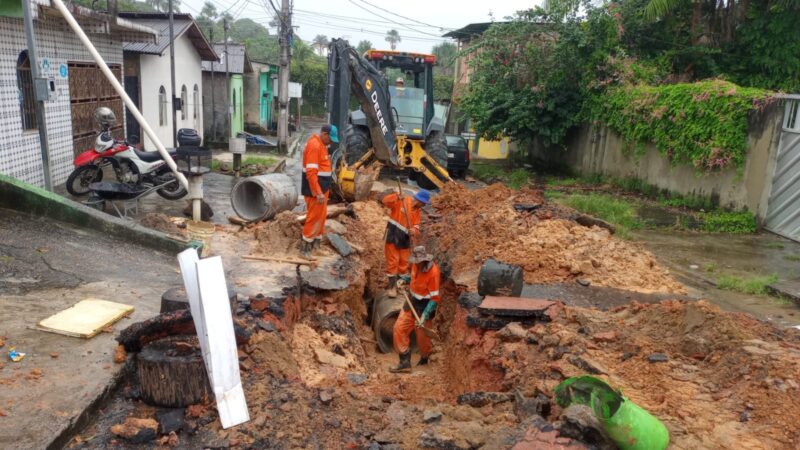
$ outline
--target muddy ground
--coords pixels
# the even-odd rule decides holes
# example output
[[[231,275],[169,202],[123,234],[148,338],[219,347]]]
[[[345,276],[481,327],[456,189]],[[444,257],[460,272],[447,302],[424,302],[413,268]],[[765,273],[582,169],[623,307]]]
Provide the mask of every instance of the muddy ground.
[[[514,192],[498,185],[470,192],[450,186],[437,198],[424,223],[425,237],[444,269],[443,298],[435,323],[433,363],[400,376],[387,372],[397,356],[378,353],[369,324],[371,303],[384,286],[382,239],[386,221],[383,209],[374,201],[354,203],[355,215],[336,218],[344,238],[360,247],[359,252],[333,265],[328,276],[347,281],[347,288],[333,290],[287,287],[280,296],[241,296],[236,308],[237,322],[250,332],[249,342],[240,346],[241,375],[252,421],[228,430],[221,430],[211,401],[173,412],[178,420],[168,420],[165,410],[141,403],[135,376],[131,376],[106,410],[70,444],[70,448],[370,448],[515,449],[534,448],[609,448],[590,433],[570,433],[570,420],[552,400],[554,387],[567,377],[589,373],[605,380],[666,424],[674,449],[795,449],[800,439],[800,338],[796,330],[777,328],[744,315],[724,312],[705,302],[667,299],[653,304],[629,303],[606,311],[560,303],[550,306],[544,314],[521,319],[487,315],[476,308],[482,299],[473,292],[479,267],[489,257],[524,266],[527,283],[590,281],[592,285],[679,298],[684,289],[638,245],[616,239],[606,229],[576,224],[573,211],[546,205],[537,191]],[[297,224],[288,212],[277,220],[236,232],[237,240],[248,240],[254,252],[296,257]],[[147,443],[138,443],[111,428],[131,418],[156,420],[157,431],[140,435]],[[513,207],[520,203],[543,205],[530,211]],[[324,258],[335,256],[329,247]]]

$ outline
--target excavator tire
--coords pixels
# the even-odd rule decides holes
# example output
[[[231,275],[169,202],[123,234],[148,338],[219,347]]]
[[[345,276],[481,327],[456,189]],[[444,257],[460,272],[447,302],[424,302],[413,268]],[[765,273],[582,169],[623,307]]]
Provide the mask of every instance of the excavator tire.
[[[441,166],[446,169],[448,160],[447,155],[447,144],[445,136],[442,132],[434,131],[429,134],[426,139],[424,145],[425,152]],[[418,185],[424,189],[435,189],[438,187],[421,174],[416,174],[416,180]]]
[[[345,160],[349,166],[357,162],[367,153],[371,146],[371,140],[368,129],[362,126],[348,125],[345,134]]]

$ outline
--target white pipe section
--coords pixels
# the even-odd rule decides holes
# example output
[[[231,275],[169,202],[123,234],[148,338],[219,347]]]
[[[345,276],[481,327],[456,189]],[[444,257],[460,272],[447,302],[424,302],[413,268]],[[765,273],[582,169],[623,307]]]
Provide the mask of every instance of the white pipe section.
[[[99,67],[114,89],[121,97],[130,112],[141,126],[147,135],[154,143],[158,151],[168,166],[185,189],[189,190],[189,184],[187,178],[177,169],[177,165],[167,151],[158,137],[146,121],[136,106],[127,94],[120,82],[116,79],[106,63],[72,15],[66,7],[62,0],[51,0],[51,3],[56,7],[90,53]]]

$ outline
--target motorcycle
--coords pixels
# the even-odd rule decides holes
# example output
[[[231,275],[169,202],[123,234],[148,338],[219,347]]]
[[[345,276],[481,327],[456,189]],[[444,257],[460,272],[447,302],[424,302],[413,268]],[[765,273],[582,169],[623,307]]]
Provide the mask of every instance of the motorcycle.
[[[108,107],[101,107],[96,110],[94,115],[102,130],[95,140],[95,146],[79,154],[73,161],[75,168],[68,178],[66,184],[67,191],[74,196],[82,196],[90,193],[89,184],[102,181],[105,168],[112,167],[118,182],[136,186],[155,186],[169,183],[156,191],[162,197],[169,200],[177,200],[187,195],[187,191],[176,178],[158,152],[141,151],[123,141],[115,141],[108,131],[116,120],[114,113]],[[168,154],[174,158],[176,151],[169,148]]]

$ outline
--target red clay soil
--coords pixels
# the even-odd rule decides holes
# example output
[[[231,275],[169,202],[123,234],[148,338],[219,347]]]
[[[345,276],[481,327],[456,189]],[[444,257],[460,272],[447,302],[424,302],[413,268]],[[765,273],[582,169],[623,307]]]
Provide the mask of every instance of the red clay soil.
[[[452,263],[453,279],[474,289],[480,265],[489,258],[524,267],[526,283],[554,283],[580,277],[598,285],[644,292],[683,293],[685,289],[656,264],[655,259],[642,246],[614,238],[606,229],[594,226],[589,228],[564,218],[577,216],[575,212],[568,209],[547,205],[533,213],[519,213],[512,207],[516,203],[543,203],[541,192],[530,189],[513,191],[499,183],[473,192],[455,183],[446,186],[432,202],[441,218],[429,226],[429,232],[434,237],[439,253],[447,253]]]
[[[780,330],[746,315],[724,312],[704,301],[691,302],[665,301],[658,304],[631,304],[609,312],[567,307],[554,322],[531,327],[530,336],[539,343],[532,345],[525,342],[501,342],[494,331],[475,331],[459,323],[464,317],[456,317],[453,326],[465,348],[456,348],[450,359],[460,357],[465,368],[464,375],[471,388],[480,388],[488,377],[501,376],[504,387],[552,394],[553,388],[566,377],[586,374],[591,370],[665,423],[671,434],[671,449],[796,449],[800,438],[800,384],[800,334],[795,330]],[[670,359],[666,362],[651,363],[647,357],[654,353],[664,353]],[[552,419],[560,412],[555,408]]]

